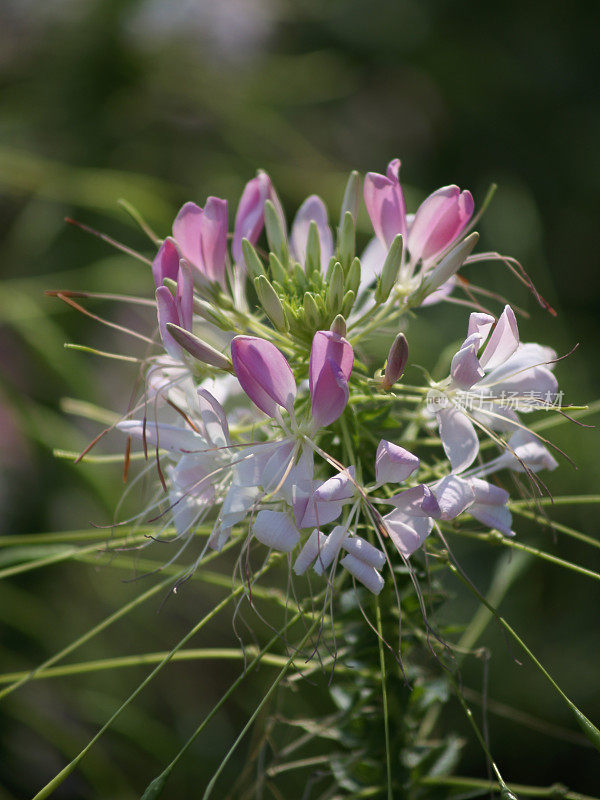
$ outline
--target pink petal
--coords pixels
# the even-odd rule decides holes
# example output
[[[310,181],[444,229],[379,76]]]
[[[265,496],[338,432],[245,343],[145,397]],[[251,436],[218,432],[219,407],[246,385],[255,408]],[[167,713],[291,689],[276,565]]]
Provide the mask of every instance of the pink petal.
[[[346,339],[331,331],[317,331],[313,338],[309,366],[309,385],[312,403],[313,423],[316,427],[325,427],[338,418],[345,409],[349,394],[348,381],[351,375],[354,358],[352,346]]]
[[[186,429],[178,426],[159,423],[147,420],[145,425],[143,420],[125,420],[118,423],[116,427],[125,434],[146,442],[150,445],[179,454],[184,453],[200,453],[206,450],[206,444],[201,436],[190,429]]]
[[[401,483],[407,479],[414,471],[418,469],[420,462],[419,458],[405,449],[386,440],[381,439],[376,454],[376,479],[378,483]]]
[[[331,331],[317,331],[313,338],[309,366],[309,387],[312,394],[322,369],[328,360],[332,360],[340,369],[347,382],[352,372],[354,356],[352,347],[346,339]]]
[[[428,197],[417,210],[408,240],[408,247],[413,264],[420,259],[427,262],[445,249],[457,238],[467,225],[473,213],[474,205],[470,192],[466,191],[461,192],[457,186],[451,185],[437,190]]]
[[[423,543],[431,531],[434,523],[430,517],[416,518],[410,517],[398,510],[394,510],[385,516],[383,518],[387,531],[392,542],[399,552],[405,558],[410,557]]]
[[[340,565],[350,572],[351,574],[371,592],[376,595],[380,593],[384,585],[384,579],[374,567],[351,554],[349,554],[340,560]]]
[[[507,305],[503,311],[491,335],[480,360],[481,366],[489,371],[494,369],[502,364],[515,352],[519,345],[519,335],[517,322],[513,310]]]
[[[321,253],[321,269],[324,273],[333,254],[333,238],[331,230],[328,224],[328,216],[327,209],[321,198],[316,195],[310,195],[300,207],[293,222],[290,236],[293,253],[297,260],[303,265],[305,264],[308,235],[311,221],[315,221],[318,229]]]
[[[475,502],[479,504],[490,505],[504,505],[509,501],[510,497],[509,493],[504,489],[479,478],[471,478],[469,482],[474,493]]]
[[[321,484],[315,491],[313,497],[318,500],[326,501],[350,499],[354,494],[355,490],[355,467],[351,466]]]
[[[367,173],[364,183],[364,197],[367,208],[375,233],[385,247],[389,248],[396,235],[401,234],[406,237],[406,211],[404,197],[398,177],[400,166],[400,159],[394,159],[388,166],[386,176],[376,173]]]
[[[248,396],[263,412],[272,417],[277,413],[277,406],[281,406],[291,412],[297,389],[292,371],[285,357],[271,342],[253,336],[235,336],[231,344],[231,352],[234,371],[242,387]]]
[[[209,280],[218,282],[221,286],[225,286],[225,268],[227,247],[228,218],[226,201],[215,197],[209,197],[205,205],[204,212],[200,221],[202,262],[204,267],[203,272]]]
[[[494,506],[476,503],[468,509],[471,516],[488,527],[498,530],[506,536],[514,536],[514,532],[511,530],[512,522],[512,515],[509,509],[505,506]]]
[[[180,326],[191,333],[193,325],[193,280],[190,267],[188,263],[182,260],[180,264],[177,280],[177,286],[176,301],[178,312]]]
[[[386,558],[385,554],[360,536],[347,536],[342,543],[342,548],[355,557],[377,569],[382,569],[386,562]]]
[[[282,512],[266,510],[261,510],[257,515],[252,528],[253,535],[262,543],[271,548],[284,552],[291,552],[299,541],[300,535],[294,524],[288,516]]]
[[[168,288],[165,286],[161,286],[156,289],[156,296],[158,323],[160,335],[167,353],[173,358],[180,361],[182,357],[182,353],[181,349],[167,330],[166,326],[168,322],[179,325],[180,321],[176,302]]]
[[[479,450],[479,442],[474,426],[462,411],[451,405],[436,412],[438,420],[439,431],[443,447],[452,467],[452,472],[461,472],[469,466],[475,459]]]
[[[475,501],[475,494],[469,482],[453,475],[444,478],[433,487],[433,492],[436,498],[440,510],[439,519],[446,520],[452,519],[459,515]]]
[[[180,256],[174,241],[171,237],[167,237],[161,245],[153,262],[152,267],[153,275],[156,287],[162,286],[165,278],[173,280],[177,280]]]
[[[211,393],[204,389],[199,387],[197,390],[200,414],[208,440],[217,447],[223,447],[228,444],[229,436],[229,431],[227,419],[224,410],[222,406]]]
[[[203,214],[203,210],[199,206],[192,202],[187,202],[181,208],[173,224],[173,236],[178,246],[182,256],[195,267],[202,270],[203,266],[201,246],[201,222]]]
[[[481,367],[477,354],[480,344],[480,340],[478,334],[473,334],[473,336],[469,337],[458,352],[454,356],[451,363],[450,373],[455,384],[463,389],[468,389],[486,375]]]
[[[282,221],[284,230],[286,226],[282,207],[268,174],[261,171],[257,176],[246,184],[236,214],[232,250],[234,261],[239,265],[244,265],[244,261],[242,249],[242,239],[246,238],[253,244],[257,243],[264,226],[264,209],[266,200],[271,199]]]
[[[420,517],[439,516],[440,510],[436,499],[430,488],[424,484],[419,485],[406,490],[391,497],[388,502],[394,505],[397,510],[410,517]]]
[[[494,323],[494,317],[488,314],[480,312],[474,312],[470,313],[467,336],[469,337],[474,334],[478,334],[481,343],[485,342]]]

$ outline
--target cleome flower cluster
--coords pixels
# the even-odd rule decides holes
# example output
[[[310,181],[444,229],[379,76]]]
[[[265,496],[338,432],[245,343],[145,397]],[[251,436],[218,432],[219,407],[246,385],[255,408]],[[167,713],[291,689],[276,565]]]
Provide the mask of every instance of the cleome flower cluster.
[[[368,173],[364,181],[364,200],[374,235],[359,258],[356,253],[356,227],[361,196],[359,174],[351,174],[334,234],[324,202],[314,194],[301,205],[289,230],[279,198],[267,173],[261,172],[245,186],[230,235],[227,201],[209,196],[203,207],[186,202],[173,222],[172,234],[160,242],[152,262],[157,318],[156,349],[143,361],[142,390],[131,412],[116,426],[123,435],[139,443],[156,475],[156,493],[139,518],[157,522],[157,536],[181,541],[175,557],[194,541],[203,543],[193,565],[197,567],[208,548],[219,551],[234,537],[246,548],[256,541],[266,548],[287,553],[296,576],[311,570],[331,583],[340,568],[377,595],[395,561],[407,561],[435,528],[462,515],[503,536],[514,536],[506,480],[509,473],[524,473],[539,491],[538,472],[558,465],[544,443],[523,421],[543,403],[531,399],[557,395],[558,388],[553,369],[557,356],[550,348],[520,341],[516,315],[508,304],[497,316],[477,303],[471,290],[457,308],[473,307],[464,321],[465,338],[450,361],[448,378],[412,386],[402,382],[409,360],[410,321],[421,308],[452,298],[467,285],[458,273],[465,264],[505,258],[491,253],[477,254],[473,196],[453,185],[436,190],[412,214],[407,212],[396,158],[384,174]],[[205,540],[194,536],[200,525],[210,532]],[[374,354],[373,335],[386,359]]]

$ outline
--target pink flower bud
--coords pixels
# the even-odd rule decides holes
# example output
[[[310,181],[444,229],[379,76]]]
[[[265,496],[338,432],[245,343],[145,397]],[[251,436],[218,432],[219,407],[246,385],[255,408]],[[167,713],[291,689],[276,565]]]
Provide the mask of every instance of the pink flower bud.
[[[364,197],[368,212],[376,235],[386,248],[389,248],[396,235],[401,233],[405,238],[407,233],[405,201],[398,176],[400,165],[400,159],[394,159],[389,163],[386,176],[376,173],[367,173],[364,183]]]
[[[254,245],[258,240],[264,226],[264,213],[265,203],[269,198],[273,203],[281,219],[284,220],[283,210],[270,178],[266,173],[261,171],[258,175],[247,183],[241,197],[236,214],[232,248],[233,260],[239,265],[245,265],[242,249],[242,241],[245,237]]]
[[[389,351],[382,383],[382,388],[387,391],[401,378],[408,360],[409,350],[407,341],[404,334],[400,333],[396,337]]]
[[[231,344],[231,355],[235,373],[244,391],[260,410],[272,417],[277,414],[277,406],[281,406],[291,412],[297,389],[292,370],[282,353],[269,341],[250,336],[235,336]]]
[[[317,331],[313,338],[309,367],[309,386],[312,404],[313,424],[316,428],[325,427],[337,419],[345,409],[349,395],[348,381],[351,375],[354,358],[352,346],[346,339],[331,331]]]
[[[319,237],[321,256],[321,271],[325,273],[334,250],[332,233],[328,223],[328,216],[327,209],[321,198],[316,195],[311,195],[301,205],[294,219],[291,231],[291,244],[294,255],[301,264],[305,264],[306,252],[310,224],[313,220],[317,226]]]
[[[163,285],[164,278],[168,278],[175,281],[178,275],[180,255],[173,239],[168,236],[161,245],[153,261],[152,268],[156,288]]]
[[[472,194],[468,191],[461,192],[458,186],[452,185],[437,190],[433,193],[421,204],[416,213],[408,238],[408,248],[412,262],[416,263],[419,259],[426,263],[448,247],[460,235],[467,225],[473,213],[474,205]]]
[[[182,256],[205,278],[210,281],[215,281],[224,287],[227,244],[227,230],[228,226],[226,201],[213,197],[208,197],[204,210],[192,202],[184,203],[173,224],[173,234]]]

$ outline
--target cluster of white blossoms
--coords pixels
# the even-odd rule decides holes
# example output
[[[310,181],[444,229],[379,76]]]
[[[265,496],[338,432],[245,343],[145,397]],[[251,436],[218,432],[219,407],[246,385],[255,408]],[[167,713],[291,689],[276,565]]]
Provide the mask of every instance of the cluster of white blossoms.
[[[446,380],[408,386],[401,381],[409,359],[409,319],[420,308],[447,299],[466,284],[457,273],[464,264],[504,258],[492,253],[472,254],[479,236],[472,231],[474,204],[470,193],[452,185],[435,191],[411,214],[407,214],[395,159],[384,175],[369,173],[364,180],[364,198],[375,235],[360,258],[354,251],[361,182],[356,172],[349,180],[335,237],[323,201],[314,194],[302,204],[288,233],[284,213],[269,177],[261,171],[244,189],[230,236],[226,201],[209,196],[203,208],[186,202],[173,223],[172,235],[161,241],[153,261],[159,350],[143,361],[143,391],[131,412],[116,426],[122,434],[139,442],[157,476],[155,496],[139,519],[156,521],[155,538],[181,541],[174,558],[193,541],[204,543],[194,562],[197,567],[208,547],[220,551],[234,535],[247,548],[256,540],[265,547],[287,553],[296,576],[310,569],[332,582],[339,565],[375,595],[380,592],[394,559],[409,559],[436,526],[465,514],[505,536],[513,535],[508,491],[499,484],[498,472],[525,472],[536,486],[535,472],[557,466],[546,446],[522,421],[537,405],[531,398],[557,394],[553,350],[520,340],[515,315],[508,304],[497,317],[468,296],[459,307],[472,304],[473,310],[465,321],[466,337],[452,359]],[[373,333],[390,336],[387,359],[373,364],[372,347],[362,349]],[[480,442],[490,438],[499,453],[486,462],[481,457]],[[481,399],[475,410],[464,400],[473,392]],[[211,531],[205,540],[193,536],[200,526]]]

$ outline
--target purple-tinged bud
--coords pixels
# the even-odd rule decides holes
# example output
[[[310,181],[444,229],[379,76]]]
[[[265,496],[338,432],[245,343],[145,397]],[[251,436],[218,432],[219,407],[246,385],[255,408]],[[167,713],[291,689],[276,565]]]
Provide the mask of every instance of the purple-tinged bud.
[[[232,365],[228,358],[210,345],[206,343],[189,331],[171,322],[166,322],[166,329],[175,341],[188,353],[197,360],[222,370],[232,371]]]
[[[402,376],[408,360],[409,351],[407,339],[403,333],[399,333],[396,337],[389,351],[382,382],[382,387],[385,391],[389,391],[392,387]]]
[[[231,343],[231,352],[234,371],[244,391],[260,410],[272,417],[276,416],[279,405],[291,413],[297,389],[292,370],[282,353],[271,342],[255,337],[242,335],[234,337]]]
[[[452,244],[464,230],[472,216],[474,208],[473,198],[469,191],[461,192],[458,186],[450,185],[437,190],[424,200],[416,212],[408,239],[408,247],[412,263],[419,261],[428,262]]]
[[[245,237],[253,246],[257,242],[264,227],[265,220],[264,215],[266,201],[270,199],[273,204],[285,227],[284,216],[281,204],[273,186],[270,178],[264,171],[259,171],[256,177],[252,179],[246,184],[240,200],[236,214],[232,247],[233,260],[239,265],[244,265],[244,256],[242,248],[242,241]]]
[[[396,236],[401,233],[404,238],[407,232],[406,219],[406,210],[404,198],[398,175],[400,167],[400,159],[395,159],[389,163],[386,176],[371,172],[366,175],[364,183],[364,197],[367,208],[375,233],[387,250]]]
[[[152,264],[152,270],[156,288],[162,285],[165,278],[176,281],[178,274],[180,256],[176,246],[175,242],[172,238],[168,237],[162,243]]]
[[[316,428],[325,427],[337,419],[343,412],[348,401],[349,393],[348,382],[352,371],[354,356],[352,347],[346,339],[330,331],[317,331],[313,338],[309,366],[309,386],[312,404],[313,424]]]

